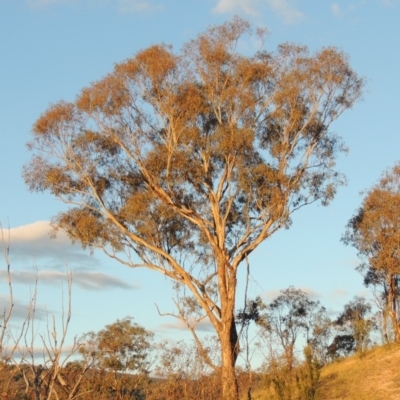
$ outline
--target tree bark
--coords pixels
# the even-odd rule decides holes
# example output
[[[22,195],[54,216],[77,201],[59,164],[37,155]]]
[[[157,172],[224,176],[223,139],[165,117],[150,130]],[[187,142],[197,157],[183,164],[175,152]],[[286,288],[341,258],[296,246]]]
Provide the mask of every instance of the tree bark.
[[[224,324],[222,331],[218,333],[221,345],[221,353],[222,359],[221,370],[222,400],[238,400],[239,397],[238,386],[235,369],[236,360],[238,355],[239,348],[237,332],[233,313],[229,321]]]
[[[395,342],[400,344],[400,327],[399,322],[397,316],[397,301],[396,297],[397,289],[397,280],[394,274],[390,274],[389,278],[388,303],[388,311],[391,318],[393,328],[395,336]]]

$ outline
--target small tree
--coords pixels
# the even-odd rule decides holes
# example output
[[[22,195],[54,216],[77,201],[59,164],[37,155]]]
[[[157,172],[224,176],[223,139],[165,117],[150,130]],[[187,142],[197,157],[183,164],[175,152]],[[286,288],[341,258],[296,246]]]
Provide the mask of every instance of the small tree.
[[[146,392],[146,399],[153,400],[157,400],[161,399],[168,400],[194,399],[199,400],[217,399],[221,398],[221,389],[219,376],[209,367],[195,342],[188,343],[184,341],[180,341],[174,344],[166,342],[160,344],[157,349],[157,366],[155,369],[154,374],[157,379],[153,381]],[[209,337],[203,340],[204,351],[207,351],[208,357],[212,359],[219,357],[218,350],[218,344],[215,337]]]
[[[277,339],[283,351],[287,370],[291,371],[295,362],[295,346],[300,336],[303,336],[308,344],[317,343],[317,338],[313,335],[321,333],[318,329],[320,321],[326,317],[325,308],[317,301],[310,300],[307,294],[301,290],[290,286],[288,289],[281,290],[281,294],[266,307],[264,319],[267,323],[263,328],[271,332]]]
[[[215,328],[221,345],[223,400],[236,400],[238,396],[235,366],[239,350],[235,319],[236,294],[238,269],[252,252],[278,229],[289,226],[292,212],[317,200],[327,205],[344,179],[334,169],[336,155],[344,150],[341,140],[329,130],[331,123],[354,104],[361,94],[363,82],[350,67],[344,54],[333,48],[325,48],[311,56],[305,46],[282,44],[275,53],[261,51],[249,57],[237,52],[237,42],[252,29],[246,21],[236,18],[230,22],[209,29],[187,44],[179,55],[166,45],[154,45],[115,67],[114,72],[83,90],[74,103],[60,102],[51,106],[34,124],[34,141],[28,146],[37,153],[24,171],[26,183],[33,191],[49,191],[72,207],[52,220],[56,229],[64,229],[72,239],[92,248],[99,248],[113,258],[131,267],[145,267],[163,274],[185,288]]]
[[[381,288],[381,297],[384,301],[385,305],[382,310],[383,323],[387,326],[386,319],[388,314],[391,320],[391,324],[394,330],[396,342],[400,342],[400,312],[399,308],[400,296],[399,280],[400,276],[400,164],[396,164],[392,169],[385,171],[378,183],[366,192],[362,205],[347,225],[347,229],[342,239],[345,244],[350,244],[358,250],[358,254],[362,261],[358,268],[364,274],[364,283],[375,288]],[[388,337],[387,331],[384,327],[384,334]]]
[[[85,334],[81,340],[86,344],[81,348],[81,352],[87,365],[89,360],[93,360],[92,364],[94,367],[88,389],[88,391],[94,392],[98,399],[107,399],[111,396],[116,399],[134,399],[139,398],[147,379],[151,362],[150,358],[152,349],[152,342],[153,334],[141,326],[133,322],[133,317],[125,317],[125,318],[107,326],[102,330],[96,333],[92,332]]]
[[[372,317],[372,306],[363,298],[356,296],[353,300],[344,306],[344,310],[334,322],[339,328],[344,331],[353,338],[354,347],[358,354],[363,355],[370,344],[370,333],[376,326],[373,318]],[[340,340],[335,338],[337,343],[340,344],[340,349],[346,352],[349,352],[351,340],[345,335],[339,336]]]
[[[303,365],[300,366],[296,374],[296,382],[299,394],[299,400],[314,400],[316,397],[317,386],[319,381],[320,375],[320,367],[318,363],[318,360],[314,357],[312,347],[308,345],[304,348],[304,356],[305,360]]]
[[[266,308],[262,301],[260,297],[258,297],[253,300],[247,300],[247,294],[246,296],[245,307],[237,312],[236,321],[240,328],[239,331],[239,336],[243,344],[241,347],[241,349],[244,354],[243,358],[245,363],[245,372],[248,376],[247,399],[251,400],[251,395],[253,383],[253,373],[251,363],[250,344],[252,340],[250,340],[249,331],[250,325],[252,321],[260,326],[263,325],[263,318],[259,313]]]
[[[330,359],[333,360],[341,356],[347,356],[351,354],[356,348],[354,336],[351,334],[339,334],[341,335],[336,335],[333,339],[332,343],[327,347],[327,354]]]

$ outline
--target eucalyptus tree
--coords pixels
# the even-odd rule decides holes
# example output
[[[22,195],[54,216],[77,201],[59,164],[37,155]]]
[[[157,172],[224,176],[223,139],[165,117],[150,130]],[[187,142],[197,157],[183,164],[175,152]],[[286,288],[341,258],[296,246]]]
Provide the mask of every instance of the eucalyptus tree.
[[[243,55],[238,50],[238,41],[252,29],[248,22],[237,18],[229,22],[210,28],[186,44],[180,53],[165,45],[154,45],[139,52],[131,58],[116,65],[113,72],[83,90],[74,102],[61,101],[50,106],[33,125],[34,138],[29,146],[35,154],[23,173],[31,191],[48,191],[71,207],[53,218],[54,228],[65,230],[70,237],[84,246],[101,249],[111,257],[130,267],[144,267],[161,273],[191,294],[192,302],[203,314],[191,319],[180,309],[179,314],[197,338],[194,326],[201,318],[207,317],[215,329],[221,344],[222,365],[212,367],[222,373],[224,399],[237,399],[235,367],[239,349],[235,320],[235,306],[238,271],[248,256],[264,241],[280,228],[289,226],[292,213],[305,205],[318,201],[325,205],[329,203],[344,178],[334,170],[336,155],[345,149],[340,138],[329,130],[331,124],[361,96],[363,81],[350,67],[346,55],[334,48],[324,48],[311,55],[305,46],[282,44],[275,52],[259,51],[252,55]]]
[[[354,299],[345,305],[344,309],[333,323],[343,334],[335,336],[333,341],[328,350],[330,354],[334,356],[342,354],[345,355],[350,353],[355,350],[356,350],[358,354],[363,355],[367,349],[371,342],[370,337],[371,332],[376,329],[376,324],[372,312],[372,307],[365,298],[356,296],[355,295]]]
[[[276,338],[285,361],[285,367],[289,373],[294,367],[296,360],[295,352],[300,338],[304,338],[306,344],[317,348],[325,332],[321,325],[326,323],[327,317],[326,309],[317,301],[311,300],[306,292],[291,286],[288,288],[280,291],[280,294],[267,305],[265,306],[260,318],[264,323],[260,324],[262,331],[270,333]]]
[[[83,344],[80,350],[84,363],[91,366],[91,371],[85,383],[87,392],[95,393],[95,398],[100,400],[112,398],[117,400],[132,399],[142,399],[149,377],[151,363],[151,355],[154,349],[153,340],[154,334],[133,321],[133,317],[127,317],[108,325],[98,332],[87,332],[81,339]]]
[[[361,206],[350,220],[345,233],[342,239],[345,244],[351,245],[357,249],[361,262],[357,269],[364,275],[364,284],[380,289],[380,294],[384,303],[383,314],[384,334],[388,338],[387,325],[387,316],[394,331],[395,341],[400,343],[400,216],[400,162],[393,167],[384,172],[379,182],[366,192]]]

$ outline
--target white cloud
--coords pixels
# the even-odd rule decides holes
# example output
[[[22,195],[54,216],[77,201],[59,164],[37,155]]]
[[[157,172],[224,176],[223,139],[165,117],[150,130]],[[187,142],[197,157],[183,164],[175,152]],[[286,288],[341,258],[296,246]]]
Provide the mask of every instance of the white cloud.
[[[217,0],[217,4],[212,11],[218,13],[239,12],[243,12],[249,15],[255,16],[259,14],[259,11],[263,4],[267,4],[271,10],[282,18],[285,22],[290,24],[295,23],[304,18],[304,14],[292,6],[288,0]]]
[[[334,16],[339,16],[341,12],[340,6],[336,3],[333,3],[331,6],[331,10]]]
[[[72,285],[76,284],[82,288],[89,290],[102,290],[114,288],[125,289],[131,289],[135,286],[113,276],[98,272],[74,271],[72,274]],[[68,281],[66,272],[47,270],[42,270],[37,272],[38,278],[38,282],[51,285],[58,284]],[[25,284],[32,285],[35,281],[34,271],[21,270],[19,271],[11,271],[12,283]],[[6,281],[7,277],[6,271],[0,271],[0,281]]]
[[[33,264],[37,265],[39,283],[50,284],[57,284],[67,280],[66,265],[72,271],[73,283],[86,290],[99,290],[115,288],[130,289],[137,286],[110,275],[93,270],[93,267],[99,267],[100,261],[83,250],[80,245],[71,243],[65,232],[59,231],[56,238],[50,238],[51,227],[49,221],[39,221],[23,226],[9,229],[2,229],[6,243],[10,235],[10,243],[9,256],[11,267],[12,279],[14,283],[27,284],[34,284],[34,270],[25,266]],[[6,282],[7,278],[5,269],[0,271],[0,281]]]
[[[267,0],[267,2],[273,11],[279,15],[283,18],[285,22],[290,24],[298,22],[304,18],[304,14],[300,11],[291,6],[287,0]]]
[[[19,227],[11,228],[10,231],[3,229],[5,239],[10,235],[10,259],[12,264],[15,261],[20,261],[31,264],[34,260],[38,263],[45,262],[52,262],[52,268],[57,267],[65,267],[66,264],[70,265],[87,266],[94,266],[99,263],[94,257],[83,251],[80,245],[76,244],[73,245],[65,232],[58,232],[57,237],[53,239],[50,236],[51,227],[49,221],[37,221],[37,222]]]
[[[330,293],[330,297],[335,300],[341,300],[348,297],[349,295],[349,294],[346,290],[342,289],[335,289]]]
[[[331,4],[331,10],[332,14],[336,17],[343,17],[351,13],[352,13],[358,9],[365,6],[365,1],[359,1],[359,2],[347,4],[345,7],[341,6],[337,3],[336,2]],[[388,4],[387,2],[384,3]],[[378,0],[381,1],[383,0]]]
[[[38,346],[34,345],[33,347],[28,347],[20,344],[17,348],[10,345],[4,347],[4,355],[8,355],[12,350],[14,358],[29,357],[32,355],[37,363],[45,363],[50,360],[46,348],[43,346]],[[64,345],[61,350],[61,356],[62,358],[71,356],[71,354],[76,354],[77,350],[76,346],[72,345]],[[49,341],[47,340],[47,346],[49,345]],[[44,332],[40,332],[45,335]]]
[[[258,0],[218,0],[218,4],[214,7],[213,11],[217,13],[225,13],[229,12],[242,11],[250,15],[256,15],[256,11]]]
[[[118,10],[123,13],[140,12],[158,11],[162,9],[162,5],[154,4],[149,1],[145,0],[118,0]]]
[[[262,298],[267,302],[271,302],[276,299],[276,298],[282,294],[282,290],[286,290],[285,289],[277,290],[279,289],[274,289],[265,292],[262,294]],[[302,292],[306,293],[311,300],[317,300],[321,298],[321,294],[307,287],[301,287],[299,288],[294,288],[296,289],[300,289]]]
[[[173,323],[167,323],[161,324],[159,330],[163,331],[168,330],[178,330],[187,331],[187,327],[181,320],[177,320]],[[200,321],[196,326],[196,331],[210,332],[214,331],[213,325],[211,323],[208,319],[207,319]]]
[[[273,290],[269,290],[263,293],[261,297],[262,297],[264,301],[270,302],[272,301],[280,295],[280,290],[275,289]]]

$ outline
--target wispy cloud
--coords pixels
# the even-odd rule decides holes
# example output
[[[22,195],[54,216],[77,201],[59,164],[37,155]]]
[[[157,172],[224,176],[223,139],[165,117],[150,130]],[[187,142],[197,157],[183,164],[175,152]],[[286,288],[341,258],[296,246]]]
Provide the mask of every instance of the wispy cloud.
[[[341,8],[340,7],[337,3],[333,3],[331,6],[331,10],[334,16],[339,16],[341,12]]]
[[[24,346],[17,346],[17,347],[9,345],[4,347],[4,354],[7,355],[12,351],[15,358],[28,357],[29,359],[32,355],[36,362],[40,362],[44,363],[49,360],[49,357],[46,348],[43,346],[33,346],[33,348]],[[64,345],[61,350],[61,358],[68,357],[77,352],[77,348],[72,345]],[[47,345],[49,344],[47,340]]]
[[[218,0],[216,6],[212,9],[216,13],[223,13],[243,11],[245,13],[251,15],[256,15],[257,3],[259,3],[259,0]]]
[[[286,23],[291,24],[296,23],[300,21],[304,18],[304,14],[300,11],[291,6],[287,0],[267,0],[268,5],[271,7],[272,11],[282,17]]]
[[[178,320],[177,320],[173,323],[165,323],[160,325],[159,330],[163,331],[168,330],[174,330],[187,331],[187,327],[182,321]],[[208,320],[203,320],[199,322],[196,326],[196,331],[211,332],[215,331],[210,321],[207,319]]]
[[[27,302],[22,302],[14,298],[12,312],[12,320],[24,320],[27,316],[30,304]],[[35,318],[39,320],[45,319],[49,311],[42,305],[36,303],[35,312]],[[0,314],[7,313],[10,306],[9,302],[9,298],[5,295],[0,295]],[[13,323],[13,328],[15,327]]]
[[[341,300],[348,297],[349,295],[349,294],[346,290],[342,289],[334,289],[328,296],[334,300]]]
[[[54,240],[50,236],[51,227],[49,221],[37,221],[37,222],[19,227],[11,228],[10,231],[3,229],[5,238],[10,234],[10,257],[12,264],[14,261],[30,263],[34,260],[38,262],[46,261],[46,264],[51,263],[52,267],[65,268],[65,264],[91,267],[98,264],[98,260],[94,257],[83,251],[80,245],[76,244],[73,245],[70,240],[64,232],[59,232]]]
[[[272,301],[282,294],[281,290],[276,289],[272,289],[267,291],[262,294],[262,297],[265,301],[270,302]],[[313,300],[317,300],[321,299],[321,294],[310,288],[306,287],[301,287],[297,289],[299,289],[308,295],[309,298]]]
[[[298,22],[304,18],[304,14],[291,5],[289,0],[217,0],[217,5],[212,9],[216,13],[245,12],[243,13],[253,16],[258,15],[261,7],[265,4],[276,14],[280,16],[286,23],[291,24]]]
[[[331,4],[331,10],[332,14],[336,17],[342,17],[355,11],[360,8],[364,7],[366,2],[362,1],[358,1],[360,2],[352,3],[347,3],[345,7],[341,6],[337,3],[336,2]]]
[[[163,7],[159,4],[155,4],[147,0],[118,0],[118,10],[123,13],[147,12],[151,12],[158,11],[162,10]]]
[[[64,232],[59,232],[54,239],[50,237],[51,228],[49,221],[39,221],[28,225],[3,230],[5,240],[10,236],[10,246],[9,255],[12,267],[11,271],[13,283],[33,285],[35,278],[33,268],[27,268],[27,265],[37,264],[39,283],[52,285],[67,281],[66,265],[72,272],[73,283],[86,290],[125,289],[131,289],[138,286],[113,276],[92,269],[101,265],[100,261],[86,252],[77,244],[73,244]],[[0,280],[5,282],[7,278],[5,270],[0,270]]]
[[[84,289],[89,290],[101,290],[118,288],[127,290],[136,287],[132,284],[130,284],[120,279],[107,274],[105,274],[98,272],[74,271],[72,274],[72,282]],[[47,270],[42,270],[37,272],[39,284],[40,283],[51,285],[57,284],[68,281],[66,272]],[[35,276],[33,271],[23,270],[11,271],[12,282],[15,283],[32,285],[35,281]],[[0,271],[0,281],[6,281],[7,278],[6,271]]]

